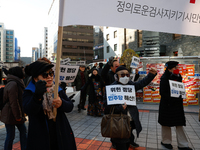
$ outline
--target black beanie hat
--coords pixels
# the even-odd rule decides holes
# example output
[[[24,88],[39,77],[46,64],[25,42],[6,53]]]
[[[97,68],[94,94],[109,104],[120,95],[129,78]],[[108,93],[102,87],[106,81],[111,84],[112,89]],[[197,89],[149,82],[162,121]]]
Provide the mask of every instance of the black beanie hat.
[[[116,70],[115,74],[116,73],[119,71],[123,70],[127,70],[128,72],[128,69],[127,68],[123,66],[119,66]]]
[[[39,76],[39,75],[48,70],[52,68],[54,65],[42,60],[38,60],[25,67],[25,73],[30,76],[35,77]]]
[[[167,69],[171,69],[175,67],[180,63],[176,61],[168,61],[167,63],[166,61],[165,67],[166,65]]]

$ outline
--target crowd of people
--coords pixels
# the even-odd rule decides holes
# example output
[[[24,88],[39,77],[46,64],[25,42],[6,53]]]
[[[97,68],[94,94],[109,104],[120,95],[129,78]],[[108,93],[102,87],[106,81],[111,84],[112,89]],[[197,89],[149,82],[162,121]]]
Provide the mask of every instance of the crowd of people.
[[[24,68],[18,67],[12,67],[7,72],[7,83],[4,90],[3,100],[5,104],[1,112],[0,120],[5,123],[6,131],[6,138],[4,146],[4,150],[12,150],[13,141],[15,137],[15,126],[17,127],[20,133],[20,144],[22,150],[67,150],[77,150],[74,135],[69,122],[65,114],[71,112],[74,107],[73,101],[67,96],[65,91],[67,86],[65,82],[61,83],[58,89],[58,97],[54,98],[54,92],[53,75],[54,77],[53,65],[48,59],[42,58],[28,65]],[[102,116],[111,112],[112,105],[115,107],[114,114],[126,114],[130,116],[131,136],[126,138],[111,138],[112,147],[118,150],[128,150],[129,146],[136,147],[140,147],[135,141],[135,137],[132,131],[135,129],[138,137],[140,132],[142,131],[142,126],[139,117],[139,112],[137,106],[132,106],[125,104],[107,105],[107,99],[105,86],[110,85],[134,85],[136,91],[148,85],[154,78],[157,74],[157,70],[154,68],[150,68],[148,75],[142,79],[138,81],[139,76],[137,68],[134,81],[130,81],[130,70],[127,69],[125,64],[121,64],[114,57],[110,57],[109,60],[104,67],[102,63],[96,64],[90,69],[83,65],[80,66],[78,73],[72,85],[77,91],[81,91],[80,101],[78,105],[78,113],[87,109],[87,115],[94,116]],[[177,136],[178,148],[182,150],[193,150],[188,146],[188,142],[183,129],[186,124],[182,97],[176,98],[171,97],[170,94],[169,80],[172,80],[182,82],[182,78],[177,70],[178,62],[172,61],[166,62],[166,68],[165,72],[161,78],[160,87],[160,92],[161,98],[159,110],[159,116],[158,121],[162,127],[162,139],[161,144],[168,149],[172,149],[171,127],[175,126]],[[28,117],[29,122],[28,127],[28,133],[25,124],[25,113]],[[57,116],[53,112],[53,108],[57,108]],[[86,98],[88,94],[88,104],[86,108]]]

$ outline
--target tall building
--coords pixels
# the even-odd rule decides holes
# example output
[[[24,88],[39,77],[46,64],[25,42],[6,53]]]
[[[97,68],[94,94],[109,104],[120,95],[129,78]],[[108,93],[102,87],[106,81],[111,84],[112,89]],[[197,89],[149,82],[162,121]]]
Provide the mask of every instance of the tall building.
[[[42,58],[43,57],[42,52],[42,45],[43,44],[39,43],[38,54],[38,58]]]
[[[5,32],[4,28],[4,24],[2,23],[0,23],[0,61],[4,61],[4,55],[5,51],[4,53],[5,45],[5,44],[4,40],[5,42],[4,38],[5,40],[5,36],[4,32]]]
[[[14,62],[14,51],[15,45],[14,34],[14,30],[7,30],[6,28],[6,49],[5,54],[6,52],[6,57],[5,58],[6,62]]]
[[[31,61],[33,62],[37,60],[38,58],[38,48],[36,47],[32,47],[32,60]]]
[[[62,52],[61,57],[63,59],[69,57],[72,61],[76,61],[83,60],[87,63],[93,62],[93,26],[87,26],[77,25],[79,26],[73,25],[75,26],[69,26],[63,27]],[[49,27],[48,25],[49,40],[48,51],[54,56],[55,56],[57,48],[57,44],[58,22],[58,11],[59,5],[58,0],[54,0],[51,6],[48,14],[49,16]]]
[[[48,28],[46,27],[44,27],[44,39],[42,53],[42,57],[46,57],[46,58],[50,59],[51,54],[49,50],[48,52]]]
[[[18,41],[16,37],[15,39],[15,56],[14,60],[17,61],[21,60],[20,59],[20,47],[18,47]]]
[[[103,27],[101,26],[94,26],[94,30],[93,35],[94,36],[93,39],[93,45],[94,57],[93,61],[99,62],[97,61],[103,61],[104,59],[104,51],[103,36]]]

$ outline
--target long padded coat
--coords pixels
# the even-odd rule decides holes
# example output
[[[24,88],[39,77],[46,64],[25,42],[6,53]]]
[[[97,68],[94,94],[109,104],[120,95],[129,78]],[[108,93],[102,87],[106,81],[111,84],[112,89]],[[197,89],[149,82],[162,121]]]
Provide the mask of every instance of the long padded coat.
[[[29,119],[28,135],[27,144],[27,150],[50,150],[49,132],[47,122],[48,124],[47,117],[44,113],[42,105],[42,103],[35,100],[33,96],[35,91],[35,86],[32,81],[31,81],[25,90],[23,96],[23,106],[26,114],[28,115]],[[57,109],[56,126],[56,131],[58,144],[59,148],[58,150],[76,150],[76,146],[73,132],[66,116],[65,113],[71,112],[74,106],[72,101],[69,99],[61,88],[59,88],[59,97],[60,97],[62,101],[62,106]]]
[[[160,83],[160,91],[161,99],[159,107],[159,115],[158,122],[163,126],[170,126],[168,127],[177,126],[185,126],[186,124],[186,123],[183,106],[183,100],[180,96],[180,98],[175,98],[170,96],[170,89],[169,80],[172,80],[182,82],[182,78],[181,75],[177,76],[173,75],[172,73],[167,70],[166,70],[164,74],[162,75]]]

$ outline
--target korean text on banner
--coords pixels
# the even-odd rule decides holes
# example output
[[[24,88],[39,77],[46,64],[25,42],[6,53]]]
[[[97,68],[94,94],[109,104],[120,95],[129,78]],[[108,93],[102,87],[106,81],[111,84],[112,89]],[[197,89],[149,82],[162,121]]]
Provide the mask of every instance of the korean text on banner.
[[[140,62],[140,58],[134,56],[133,55],[132,60],[130,67],[133,68],[138,68]]]
[[[171,95],[171,97],[175,97],[178,98],[181,94],[182,98],[184,98],[185,100],[186,96],[186,95],[184,83],[175,81],[169,80]]]
[[[134,85],[108,85],[110,86],[106,86],[107,102],[108,105],[122,104],[126,103],[127,105],[131,105],[135,106],[136,104],[136,100],[135,89]]]
[[[72,66],[64,65],[60,65],[60,71],[59,82],[64,82],[69,83],[74,82],[75,79],[79,69],[79,66]],[[55,66],[54,64],[53,70],[55,71]]]
[[[190,4],[190,0],[131,0],[124,0],[120,1],[116,0],[70,0],[60,0],[59,22],[59,26],[78,25],[90,25],[105,26],[126,28],[135,29],[163,32],[191,35],[200,36],[200,11],[199,7],[200,5],[200,1],[196,1],[195,4],[191,3]],[[102,19],[95,19],[100,18]]]

